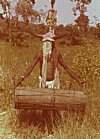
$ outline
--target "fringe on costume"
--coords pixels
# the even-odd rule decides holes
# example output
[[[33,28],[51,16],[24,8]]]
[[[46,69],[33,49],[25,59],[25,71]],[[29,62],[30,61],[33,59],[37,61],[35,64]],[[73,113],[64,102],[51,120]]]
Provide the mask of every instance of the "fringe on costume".
[[[59,89],[60,87],[59,73],[58,66],[58,60],[57,51],[55,47],[54,48],[52,51],[52,46],[51,42],[44,42],[43,45],[43,58],[42,73],[42,78],[39,77],[39,82],[40,80],[39,87],[46,88],[46,86],[49,86],[46,84],[50,84],[48,85],[52,87],[51,88]],[[49,58],[52,52],[52,57],[54,62],[55,74],[54,72],[55,78],[54,80],[49,82],[47,80],[46,82],[47,68],[47,59],[49,55]]]

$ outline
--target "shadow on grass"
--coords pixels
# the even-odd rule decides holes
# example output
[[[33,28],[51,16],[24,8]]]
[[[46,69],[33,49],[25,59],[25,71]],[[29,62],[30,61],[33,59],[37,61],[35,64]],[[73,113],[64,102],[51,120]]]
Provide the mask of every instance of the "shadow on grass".
[[[41,111],[43,110],[20,110],[18,115],[19,123],[20,121],[20,126],[27,125],[29,126],[34,125],[34,127],[38,128],[41,132],[45,132],[46,127],[49,134],[49,132],[54,132],[52,131],[54,127],[57,127],[58,123],[62,122],[61,121],[61,117],[59,112],[57,111],[53,111],[45,110]]]
[[[38,110],[40,111],[36,110],[38,111],[34,110],[19,110],[19,113],[18,118],[20,122],[20,124],[26,124],[30,125],[34,124],[32,125],[37,126],[41,123],[42,123],[43,119],[42,115],[42,111]]]
[[[41,132],[45,132],[45,128],[47,127],[48,133],[50,130],[51,132],[53,128],[56,128],[63,125],[65,122],[65,121],[69,120],[70,115],[74,121],[79,121],[77,122],[81,125],[84,119],[84,112],[81,113],[80,111],[79,113],[64,111],[65,112],[60,112],[56,111],[56,113],[53,111],[48,112],[46,109],[45,115],[44,115],[42,110],[20,110],[19,113],[18,118],[20,122],[20,126],[24,125],[28,125],[29,126],[34,125],[34,127],[38,128]]]

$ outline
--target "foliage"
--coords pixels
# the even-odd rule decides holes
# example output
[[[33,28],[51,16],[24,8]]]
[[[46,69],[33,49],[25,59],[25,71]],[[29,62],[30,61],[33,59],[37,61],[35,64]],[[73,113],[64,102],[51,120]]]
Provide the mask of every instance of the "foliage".
[[[35,0],[31,0],[32,4],[34,5],[35,4]]]
[[[3,14],[7,14],[8,11],[9,13],[10,7],[11,6],[9,1],[7,0],[1,0],[0,3],[2,7],[3,11]]]
[[[79,28],[83,30],[81,30],[83,33],[87,31],[89,25],[89,21],[88,16],[87,16],[83,14],[82,14],[74,21],[76,22],[78,27],[81,27]]]
[[[99,116],[100,110],[99,111],[100,103],[100,99],[99,101],[100,96],[99,92],[100,86],[99,87],[100,77],[100,63],[99,50],[100,42],[94,39],[94,44],[90,43],[90,42],[87,37],[87,41],[86,45],[77,45],[73,47],[72,44],[69,48],[69,46],[63,47],[58,43],[56,44],[57,48],[61,53],[64,59],[64,60],[71,69],[83,79],[87,81],[86,85],[84,89],[85,93],[87,93],[88,98],[87,107],[85,115],[85,118],[81,126],[75,119],[75,115],[71,114],[72,113],[61,112],[62,118],[62,123],[57,127],[59,128],[54,128],[54,137],[58,139],[67,139],[65,138],[74,139],[83,139],[88,137],[89,138],[99,139],[100,135],[100,114]],[[45,133],[40,132],[39,125],[42,121],[41,120],[41,113],[37,112],[37,113],[30,111],[23,111],[21,112],[13,109],[14,105],[14,91],[13,78],[19,78],[29,65],[33,58],[36,52],[38,52],[41,48],[41,42],[37,40],[33,40],[35,41],[28,41],[29,47],[21,47],[19,48],[15,47],[11,47],[9,43],[2,41],[0,41],[0,91],[1,102],[0,100],[1,112],[6,111],[9,113],[2,116],[0,120],[3,121],[0,130],[1,137],[6,139],[7,138],[17,138],[24,139],[28,137],[30,138],[28,139],[35,138],[33,139],[38,138],[45,136],[46,138],[47,134],[47,133],[43,134]],[[61,73],[60,78],[61,76],[61,85],[63,89],[66,89],[81,90],[82,88],[66,74],[66,77],[64,71],[60,66]],[[23,82],[21,86],[31,86],[38,87],[38,85],[39,65],[37,65],[34,70],[28,78],[26,78]],[[21,122],[19,117],[22,112],[24,115]]]
[[[54,8],[55,0],[51,0],[51,4],[52,10]]]
[[[83,37],[81,34],[81,30],[75,25],[69,25],[65,27],[63,25],[56,27],[57,31],[56,30],[56,35],[62,35],[62,32],[67,34],[55,44],[63,56],[64,60],[69,67],[78,75],[84,80],[86,80],[86,85],[82,88],[66,74],[66,77],[64,71],[60,66],[61,73],[60,77],[61,83],[61,87],[64,89],[82,90],[86,93],[88,98],[86,111],[84,120],[81,126],[77,120],[74,113],[74,115],[68,112],[61,112],[62,118],[62,123],[56,128],[54,128],[54,139],[84,139],[88,138],[95,139],[100,139],[100,109],[99,111],[100,105],[100,92],[99,94],[100,88],[100,58],[99,54],[100,44],[100,26],[99,24],[95,27],[89,27],[85,35]],[[0,104],[1,108],[0,110],[1,114],[6,111],[8,114],[1,116],[0,114],[0,121],[3,123],[0,126],[0,137],[6,139],[10,138],[23,139],[27,138],[31,139],[32,138],[36,139],[44,137],[47,138],[47,133],[40,133],[39,127],[41,122],[41,115],[40,111],[36,113],[31,111],[22,111],[14,110],[14,79],[19,78],[29,65],[33,58],[36,52],[40,50],[42,45],[41,42],[28,34],[26,28],[27,28],[24,22],[19,22],[16,18],[12,18],[12,20],[9,20],[9,24],[12,28],[11,27],[9,31],[7,26],[5,29],[5,21],[4,19],[0,25],[0,57],[0,100],[1,98]],[[38,87],[39,64],[37,65],[34,70],[28,78],[24,80],[21,86],[25,86]],[[39,34],[43,34],[46,32],[46,28],[43,24],[37,25],[29,24],[30,28],[34,30]],[[20,121],[20,114],[23,112],[24,115],[22,115],[24,122]],[[11,47],[11,45],[18,46],[23,46],[27,45],[28,43],[28,47]],[[88,4],[90,0],[81,1]],[[10,38],[13,41],[9,42]],[[73,0],[79,2],[80,0]],[[32,120],[32,122],[29,121]],[[1,18],[0,22],[1,23]],[[9,32],[10,31],[10,35]]]
[[[96,29],[95,34],[100,41],[100,23],[98,23]]]
[[[2,29],[0,29],[0,34],[2,35],[1,38],[2,40],[2,38],[11,43],[12,45],[17,46],[23,46],[27,45],[25,40],[27,36],[27,38],[30,37],[26,35],[25,34],[25,30],[28,29],[29,23],[34,24],[32,23],[36,22],[40,23],[41,19],[40,17],[40,13],[39,13],[35,10],[33,8],[33,3],[31,1],[27,0],[28,1],[24,0],[18,1],[15,6],[15,7],[12,8],[13,3],[6,0],[2,0],[1,2],[0,0],[0,3],[2,6],[3,13],[1,15],[0,13],[1,20],[4,20],[5,22],[5,23]],[[23,22],[23,27],[21,27],[21,22]],[[4,16],[6,13],[6,18],[4,18],[3,14]],[[22,30],[24,30],[24,33],[22,33]],[[41,13],[42,14],[44,15],[45,14]],[[6,33],[5,31],[6,29]]]
[[[34,10],[34,7],[33,7],[35,3],[35,1],[27,0],[20,0],[22,1],[18,1],[15,7],[15,12],[17,17],[19,21],[22,20],[24,21],[27,26],[29,23],[41,23],[41,17],[45,15],[45,13],[43,13],[43,10],[41,11],[42,10],[38,11]]]
[[[60,44],[63,45],[79,45],[83,44],[83,42],[80,29],[75,25],[68,25],[65,27],[60,25],[60,27],[59,25],[56,29],[57,33],[57,36],[61,36],[63,31],[63,35],[65,33],[64,37],[59,40]]]
[[[92,2],[92,0],[70,0],[73,2],[77,2],[81,3],[82,2],[84,4],[88,4]]]
[[[6,3],[9,1],[2,1],[4,2],[6,7],[4,8],[4,14],[6,9],[7,16],[8,17],[4,19],[6,24],[1,30],[0,28],[1,39],[4,39],[12,44],[12,45],[17,46],[23,46],[27,45],[25,41],[29,38],[35,37],[33,36],[35,35],[31,36],[28,34],[27,33],[28,28],[29,28],[36,31],[36,33],[40,34],[44,34],[46,32],[46,28],[43,24],[39,24],[37,28],[34,24],[35,22],[39,23],[41,21],[40,17],[46,13],[35,11],[33,5],[34,7],[34,1],[28,0],[22,0],[17,2],[12,12],[12,6],[11,8],[12,3]],[[57,34],[62,35],[62,31],[67,32],[65,36],[61,39],[59,40],[61,44],[66,45],[79,45],[84,43],[84,39],[82,38],[82,34],[84,37],[86,33],[88,33],[88,35],[90,30],[91,34],[93,37],[93,33],[96,39],[100,38],[99,37],[99,27],[96,27],[91,33],[90,29],[89,25],[89,21],[88,16],[85,15],[85,13],[87,9],[87,5],[91,3],[91,0],[73,0],[73,2],[76,2],[76,6],[77,7],[73,8],[74,12],[80,11],[80,16],[75,20],[76,24],[77,25],[69,25],[65,27],[62,25],[60,25],[56,27],[57,31],[56,30]],[[13,15],[13,11],[15,12]],[[9,8],[7,8],[8,5]],[[53,0],[52,2],[54,2]],[[7,10],[8,9],[10,10]]]
[[[74,9],[73,10],[75,17],[77,15],[77,11],[79,11],[80,15],[79,16],[75,21],[77,25],[81,30],[82,33],[84,34],[84,33],[87,29],[87,28],[89,25],[89,20],[88,16],[85,15],[85,13],[87,10],[87,5],[89,5],[90,4],[92,0],[72,0],[70,1],[76,2],[76,6],[72,8]]]
[[[68,38],[69,42],[70,40],[70,45],[80,45],[84,42],[82,42],[81,31],[79,30],[77,26],[68,25],[70,26],[66,26],[66,30],[68,31],[68,36],[67,34]]]
[[[81,16],[82,15],[87,11],[87,5],[88,5],[93,1],[91,0],[71,0],[72,2],[76,2],[76,7],[73,8],[74,15],[76,16],[77,11],[79,11]]]
[[[0,38],[9,42],[10,40],[11,45],[14,46],[26,46],[27,40],[34,38],[35,38],[33,34],[32,37],[28,32],[28,30],[30,30],[34,33],[35,32],[38,34],[44,34],[48,31],[46,26],[44,24],[40,24],[36,25],[37,24],[31,24],[31,23],[27,26],[23,21],[19,21],[15,18],[13,16],[12,20],[9,21],[9,25],[10,29],[6,27],[6,21],[5,19],[0,20],[0,34],[1,34]],[[55,32],[56,36],[61,36],[62,34],[66,34],[62,37],[64,38],[59,39],[59,41],[61,44],[62,45],[82,45],[87,43],[89,42],[85,41],[84,37],[99,39],[100,38],[99,36],[100,28],[99,30],[99,25],[98,23],[96,27],[89,27],[86,19],[86,22],[82,22],[82,23],[84,26],[83,30],[76,25],[66,25],[65,27],[62,25],[56,26],[55,28]],[[80,27],[81,26],[80,21],[77,20],[77,21]],[[82,19],[80,18],[79,20],[82,20],[83,18]],[[84,34],[82,33],[83,31],[84,33]],[[86,18],[85,16],[83,17]],[[10,34],[9,32],[10,30]]]

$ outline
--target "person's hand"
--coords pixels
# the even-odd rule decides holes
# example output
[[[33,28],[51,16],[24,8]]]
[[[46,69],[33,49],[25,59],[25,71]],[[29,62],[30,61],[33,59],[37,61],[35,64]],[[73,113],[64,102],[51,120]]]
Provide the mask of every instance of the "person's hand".
[[[19,80],[14,80],[14,89],[20,84]]]
[[[14,88],[16,88],[20,83],[18,80],[15,80]]]
[[[22,84],[20,83],[24,80],[24,76],[21,76],[21,78],[17,80],[14,81],[14,88],[15,88],[20,84]]]

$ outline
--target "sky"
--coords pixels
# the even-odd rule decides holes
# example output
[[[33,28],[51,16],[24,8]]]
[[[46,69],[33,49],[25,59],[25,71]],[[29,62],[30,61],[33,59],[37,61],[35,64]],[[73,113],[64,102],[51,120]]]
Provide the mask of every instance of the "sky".
[[[69,0],[56,0],[55,4],[54,7],[55,5],[55,10],[57,10],[57,23],[59,24],[63,24],[65,25],[73,23],[74,21],[77,17],[74,16],[72,10],[72,9],[75,5],[75,3],[74,3]],[[89,16],[90,24],[90,25],[94,25],[93,22],[96,23],[100,23],[100,0],[92,0],[92,2],[88,7],[88,12],[85,14]],[[43,9],[46,11],[50,9],[51,8],[50,5],[50,0],[36,0],[36,2],[34,6],[34,7],[36,10]],[[96,20],[94,17],[94,16],[98,18]],[[44,6],[46,5],[47,7]]]

